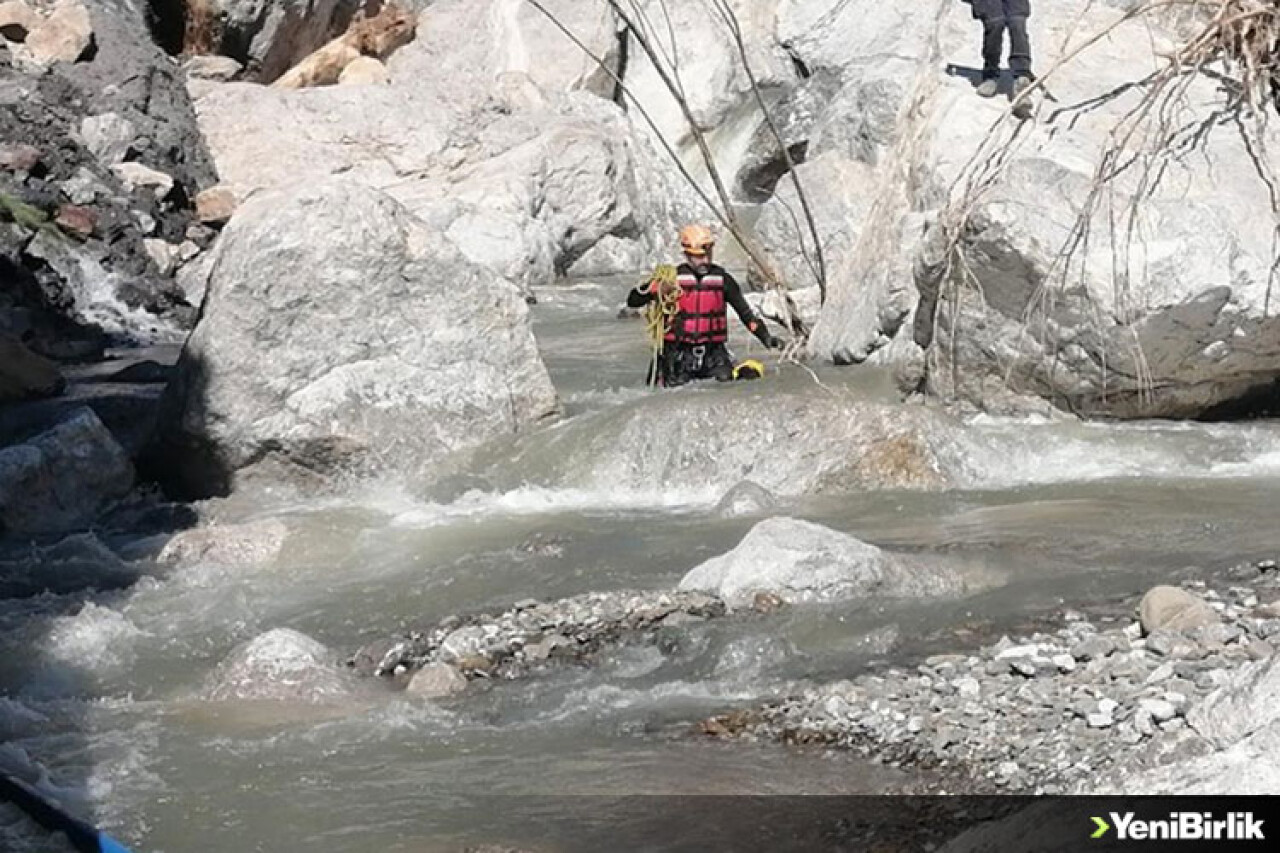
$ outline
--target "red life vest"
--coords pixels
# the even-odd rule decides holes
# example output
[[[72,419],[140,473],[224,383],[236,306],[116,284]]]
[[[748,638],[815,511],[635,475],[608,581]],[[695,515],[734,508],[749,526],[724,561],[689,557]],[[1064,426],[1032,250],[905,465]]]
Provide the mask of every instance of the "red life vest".
[[[714,268],[700,279],[687,266],[681,266],[677,279],[681,292],[676,317],[665,337],[666,341],[692,345],[727,342],[727,325],[723,275]]]

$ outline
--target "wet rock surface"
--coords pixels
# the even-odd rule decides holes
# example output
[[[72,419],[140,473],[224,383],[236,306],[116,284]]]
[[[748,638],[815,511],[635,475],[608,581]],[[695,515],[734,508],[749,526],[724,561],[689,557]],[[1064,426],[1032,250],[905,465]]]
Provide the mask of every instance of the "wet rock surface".
[[[680,581],[681,590],[701,590],[718,595],[734,610],[751,606],[760,594],[773,595],[788,603],[859,598],[894,598],[957,595],[967,590],[965,580],[946,569],[914,564],[851,536],[811,522],[778,516],[756,524],[735,549],[695,567]]]
[[[90,409],[80,409],[58,425],[26,442],[0,449],[0,532],[15,534],[43,534],[83,529],[115,501],[123,497],[134,485],[134,468],[128,456]]]
[[[913,667],[892,667],[814,689],[782,702],[705,719],[700,729],[709,736],[846,748],[890,765],[938,770],[935,789],[967,792],[1065,792],[1088,787],[1106,776],[1127,778],[1147,769],[1203,757],[1268,725],[1270,713],[1254,713],[1274,702],[1275,643],[1280,636],[1272,602],[1280,600],[1280,576],[1245,566],[1248,584],[1189,582],[1183,591],[1220,615],[1220,625],[1144,635],[1140,622],[1115,616],[1096,622],[1075,611],[1063,612],[1058,629],[999,641],[975,651],[930,656]]]
[[[620,592],[590,593],[550,602],[524,601],[497,615],[486,614],[447,618],[434,628],[368,644],[347,661],[360,674],[392,677],[409,683],[411,692],[438,696],[456,692],[457,679],[440,667],[446,667],[469,680],[480,678],[517,679],[553,662],[582,662],[607,646],[637,636],[651,635],[665,627],[718,617],[727,613],[723,600],[700,592]]]
[[[211,701],[245,700],[326,703],[344,700],[352,696],[354,684],[348,673],[344,672],[328,649],[316,640],[291,629],[273,629],[236,648],[210,675],[202,697]]]

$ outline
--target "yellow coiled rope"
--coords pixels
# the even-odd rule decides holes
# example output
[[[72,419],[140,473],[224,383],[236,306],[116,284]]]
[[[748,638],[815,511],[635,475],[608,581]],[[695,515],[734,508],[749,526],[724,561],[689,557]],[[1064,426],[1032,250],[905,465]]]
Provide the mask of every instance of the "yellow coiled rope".
[[[673,265],[658,265],[648,280],[649,288],[656,298],[647,305],[645,310],[646,332],[653,351],[652,369],[650,373],[650,385],[656,385],[660,375],[660,362],[665,342],[665,336],[670,330],[679,311],[680,289],[677,283],[677,268]]]

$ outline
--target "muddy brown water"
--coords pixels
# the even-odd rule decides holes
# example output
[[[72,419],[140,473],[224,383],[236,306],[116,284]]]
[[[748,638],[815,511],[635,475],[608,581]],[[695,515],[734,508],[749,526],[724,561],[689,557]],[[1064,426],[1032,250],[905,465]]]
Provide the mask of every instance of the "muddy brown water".
[[[693,625],[675,644],[633,643],[608,651],[591,667],[567,666],[521,682],[482,685],[437,707],[388,693],[335,709],[210,706],[194,698],[211,669],[237,644],[275,626],[297,628],[339,651],[443,616],[595,590],[669,587],[696,563],[732,547],[758,518],[718,519],[712,493],[571,486],[538,479],[538,460],[522,459],[501,490],[425,497],[402,485],[374,485],[343,500],[281,507],[237,506],[239,517],[283,517],[292,532],[284,554],[273,565],[244,570],[210,564],[183,568],[108,595],[0,601],[0,749],[37,759],[69,803],[139,851],[230,853],[324,849],[330,853],[455,850],[484,842],[527,843],[535,849],[572,849],[598,837],[599,825],[534,832],[537,815],[492,795],[539,795],[600,803],[594,823],[609,825],[609,798],[651,794],[875,793],[912,783],[907,774],[827,751],[706,742],[691,735],[693,722],[711,713],[755,704],[819,681],[852,676],[875,664],[977,642],[1067,606],[1123,600],[1159,580],[1213,571],[1280,552],[1274,509],[1280,496],[1280,426],[1273,424],[1089,424],[977,419],[963,427],[974,436],[973,485],[941,493],[875,492],[786,500],[779,511],[822,523],[895,550],[1000,582],[963,601],[835,604]],[[571,419],[621,406],[645,406],[644,343],[636,321],[615,320],[625,282],[548,289],[534,312],[540,342]],[[819,369],[818,378],[868,399],[891,400],[888,377],[869,371]],[[736,393],[804,392],[815,377],[794,368],[753,384],[708,389],[731,406]],[[0,838],[11,850],[51,850],[53,841],[1,806]],[[645,849],[647,824],[618,819],[616,849]]]

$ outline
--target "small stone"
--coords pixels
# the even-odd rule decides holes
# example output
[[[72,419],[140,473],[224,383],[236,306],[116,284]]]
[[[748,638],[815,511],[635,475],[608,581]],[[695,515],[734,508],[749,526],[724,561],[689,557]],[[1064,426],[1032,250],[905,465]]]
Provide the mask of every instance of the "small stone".
[[[144,238],[143,243],[145,251],[155,265],[157,270],[162,277],[170,277],[177,268],[177,251],[178,247],[164,240],[152,238]]]
[[[465,676],[452,666],[442,663],[430,663],[418,670],[411,678],[406,688],[408,694],[427,699],[436,699],[454,695],[466,689],[468,682]]]
[[[1216,648],[1227,645],[1240,638],[1244,632],[1238,625],[1219,623],[1211,623],[1195,629],[1190,632],[1191,636],[1203,646],[1211,648]]]
[[[1024,658],[1015,658],[1009,662],[1009,668],[1014,672],[1025,677],[1034,678],[1037,674],[1037,668],[1034,663]]]
[[[907,730],[912,733],[918,733],[924,729],[924,718],[920,716],[911,716],[907,722]]]
[[[1070,651],[1071,655],[1078,660],[1089,661],[1102,659],[1115,652],[1115,643],[1110,639],[1101,635],[1093,635],[1082,640],[1073,646]]]
[[[133,123],[113,112],[84,118],[81,122],[79,130],[80,139],[97,160],[103,164],[110,166],[124,161],[136,139],[137,133]]]
[[[177,247],[177,259],[180,264],[184,264],[192,260],[203,251],[199,245],[189,239],[184,241]]]
[[[1168,586],[1157,586],[1148,591],[1139,605],[1141,633],[1148,634],[1160,629],[1187,631],[1216,624],[1220,621],[1217,612],[1201,597],[1180,588]]]
[[[1182,633],[1165,629],[1158,629],[1150,634],[1147,640],[1147,648],[1153,653],[1164,657],[1177,658],[1187,658],[1194,657],[1199,651],[1197,645]]]
[[[1174,677],[1175,671],[1173,665],[1169,663],[1164,663],[1149,674],[1143,682],[1147,684],[1156,684]]]
[[[162,199],[168,196],[174,186],[174,179],[163,172],[156,170],[134,161],[113,164],[111,168],[125,185],[126,189],[146,188],[151,189],[157,199]]]
[[[1024,644],[1020,645],[1011,645],[997,652],[996,659],[1001,660],[1039,656],[1043,650],[1041,644]]]
[[[40,150],[28,144],[0,145],[0,169],[13,172],[31,172],[41,161],[42,155]]]
[[[196,216],[199,222],[209,225],[221,225],[229,221],[238,206],[238,200],[234,192],[228,187],[224,185],[217,185],[199,192],[195,198]]]
[[[1273,646],[1269,643],[1263,640],[1251,640],[1247,647],[1249,656],[1255,660],[1264,660],[1272,656],[1275,651]]]
[[[959,696],[966,699],[975,699],[979,697],[981,693],[981,687],[978,681],[970,676],[956,680],[954,683]]]
[[[1104,698],[1099,701],[1097,706],[1098,712],[1108,716],[1112,716],[1115,710],[1119,707],[1117,702],[1109,698]]]
[[[760,591],[755,593],[752,600],[751,609],[762,614],[769,614],[777,611],[786,606],[785,600],[779,595],[775,593],[766,591]]]
[[[0,36],[10,41],[20,43],[25,41],[30,32],[36,28],[42,20],[39,14],[22,0],[8,0],[0,4]]]
[[[1171,703],[1161,699],[1144,699],[1139,702],[1139,707],[1143,710],[1147,712],[1156,723],[1162,723],[1175,717],[1178,716],[1178,709]]]
[[[1264,559],[1255,564],[1259,572],[1264,573],[1275,571],[1279,565],[1276,560],[1270,559]]]
[[[1069,673],[1074,671],[1077,666],[1075,657],[1070,654],[1060,654],[1052,657],[1051,661],[1058,669],[1061,673]]]
[[[243,69],[241,63],[231,57],[210,55],[202,55],[189,58],[183,65],[183,70],[188,78],[210,80],[218,82],[229,82],[239,75]]]
[[[94,38],[92,23],[88,9],[77,0],[64,0],[55,6],[51,14],[36,25],[26,37],[25,44],[31,58],[42,65],[48,65],[57,62],[74,63],[86,55],[93,44]]]
[[[530,662],[541,662],[547,660],[561,650],[570,648],[574,645],[573,641],[559,634],[550,634],[538,641],[525,647],[523,652],[526,660]]]
[[[1097,729],[1108,728],[1114,724],[1114,721],[1110,714],[1096,713],[1090,713],[1086,718],[1087,725],[1091,728]]]
[[[59,205],[55,224],[65,232],[81,238],[89,238],[93,233],[97,224],[97,215],[92,209],[82,206],[70,204]]]
[[[1151,737],[1155,732],[1155,722],[1150,712],[1140,707],[1134,716],[1133,721],[1135,730],[1144,737]]]
[[[997,774],[1001,777],[1008,778],[1014,776],[1020,772],[1020,768],[1016,761],[1002,761],[997,768]]]
[[[1186,720],[1180,717],[1176,717],[1159,724],[1160,729],[1167,733],[1179,731],[1186,726]]]

